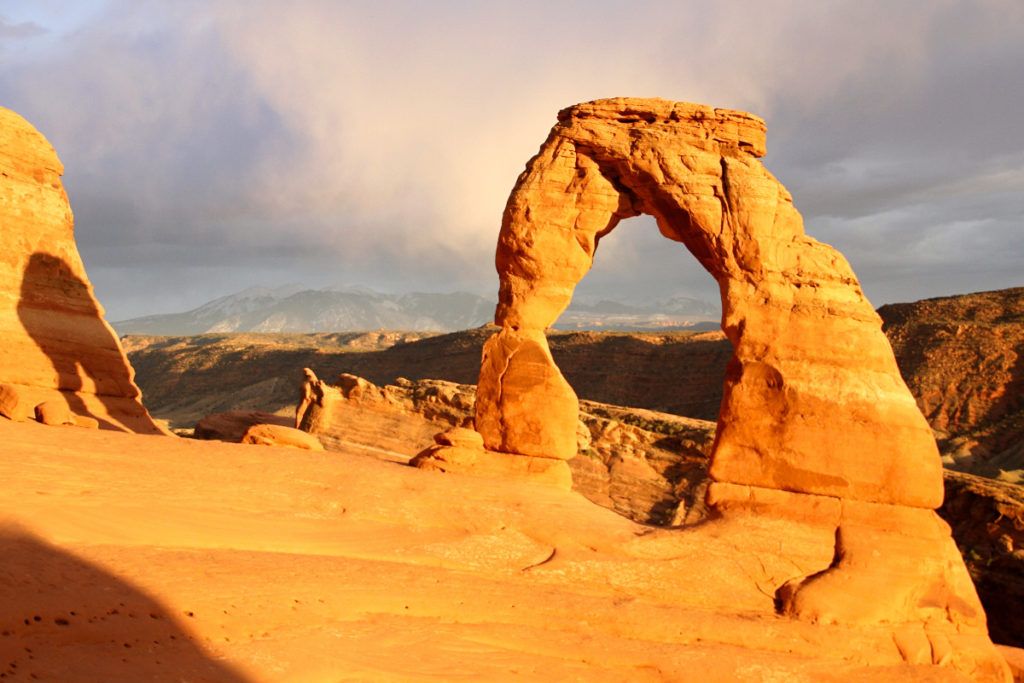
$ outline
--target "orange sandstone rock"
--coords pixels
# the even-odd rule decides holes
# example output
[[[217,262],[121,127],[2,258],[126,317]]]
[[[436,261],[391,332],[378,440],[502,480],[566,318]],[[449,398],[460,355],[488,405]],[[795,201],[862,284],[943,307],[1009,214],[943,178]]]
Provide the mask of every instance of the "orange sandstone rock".
[[[12,420],[20,418],[20,400],[18,392],[16,388],[7,384],[0,384],[0,415]]]
[[[476,427],[483,436],[485,445],[491,450],[567,460],[576,455],[576,421],[579,410],[577,397],[554,363],[543,330],[518,330],[506,328],[491,337],[484,347],[480,382],[477,389]]]
[[[103,317],[103,311],[95,298],[74,241],[72,212],[60,180],[63,168],[50,143],[26,121],[11,110],[0,108],[0,247],[0,339],[0,381],[16,386],[26,406],[52,401],[62,402],[74,414],[96,418],[104,428],[149,433],[162,433],[142,405],[132,371],[116,336]]]
[[[520,479],[569,491],[572,485],[571,471],[566,461],[558,459],[509,454],[466,445],[450,445],[438,444],[428,448],[413,458],[409,464],[417,468],[444,472],[469,473],[478,476],[506,479]]]
[[[290,426],[292,421],[285,417],[261,411],[253,411],[239,410],[209,415],[197,422],[193,431],[193,438],[207,440],[216,440],[239,443],[250,427],[260,424],[274,424],[282,426]]]
[[[282,446],[314,451],[323,451],[324,448],[316,436],[295,428],[274,424],[257,424],[248,428],[241,439],[241,443],[274,446]]]
[[[434,440],[437,445],[476,448],[484,448],[483,436],[471,429],[459,427],[455,427],[435,435]]]
[[[941,469],[931,432],[906,388],[875,313],[841,253],[807,236],[789,193],[757,160],[765,151],[765,125],[750,114],[685,103],[621,98],[576,105],[560,112],[558,123],[516,184],[505,210],[495,259],[501,282],[495,322],[504,328],[500,335],[530,338],[554,322],[569,303],[574,286],[588,271],[601,238],[625,218],[648,212],[666,237],[684,244],[719,284],[723,299],[723,329],[735,348],[726,379],[712,474],[719,481],[869,501],[932,508],[942,501]],[[512,350],[507,343],[494,342],[504,353],[484,353],[476,421],[490,448],[541,456],[534,445],[556,441],[563,423],[559,408],[570,402],[555,367],[540,373],[515,373],[503,362]],[[548,407],[525,428],[520,405]],[[486,398],[500,395],[500,404]]]
[[[72,421],[75,426],[90,429],[98,429],[100,425],[98,420],[92,417],[76,415],[72,415]]]
[[[34,414],[37,421],[43,424],[52,426],[61,425],[74,424],[74,419],[66,403],[59,400],[49,400],[36,405],[34,409]]]
[[[790,194],[757,160],[765,153],[765,124],[749,114],[686,103],[620,98],[575,105],[559,113],[557,124],[518,180],[505,209],[495,257],[501,285],[494,323],[502,327],[483,348],[475,421],[487,448],[525,456],[565,457],[576,412],[575,396],[551,359],[543,333],[569,305],[574,288],[590,268],[600,240],[623,219],[643,213],[653,215],[663,236],[683,244],[717,282],[722,296],[722,328],[732,345],[710,467],[709,501],[727,520],[751,515],[791,519],[835,534],[834,560],[827,568],[775,585],[777,604],[784,614],[814,622],[893,625],[893,640],[906,662],[949,665],[976,679],[1005,680],[1006,668],[988,639],[983,611],[947,527],[933,512],[943,498],[941,466],[933,434],[901,377],[878,315],[865,297],[850,266],[838,251],[807,236]],[[437,446],[418,461],[456,460],[463,469],[489,471],[493,456],[482,450],[449,454]]]

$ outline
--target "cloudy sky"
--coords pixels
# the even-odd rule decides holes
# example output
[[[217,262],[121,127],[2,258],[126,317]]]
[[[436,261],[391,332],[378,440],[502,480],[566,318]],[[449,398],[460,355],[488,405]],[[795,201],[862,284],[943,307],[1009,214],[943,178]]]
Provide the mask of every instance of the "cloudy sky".
[[[249,286],[362,284],[386,291],[496,291],[493,251],[505,199],[524,164],[542,142],[558,109],[575,102],[617,95],[656,96],[754,111],[769,121],[768,167],[792,191],[810,234],[846,253],[874,304],[1024,284],[1024,3],[1019,0],[660,2],[435,0],[414,2],[307,0],[0,0],[0,104],[22,113],[49,138],[64,161],[80,250],[110,320],[186,309]],[[685,294],[713,300],[717,289],[686,251],[660,237],[649,218],[626,221],[604,242],[582,295],[632,300]]]

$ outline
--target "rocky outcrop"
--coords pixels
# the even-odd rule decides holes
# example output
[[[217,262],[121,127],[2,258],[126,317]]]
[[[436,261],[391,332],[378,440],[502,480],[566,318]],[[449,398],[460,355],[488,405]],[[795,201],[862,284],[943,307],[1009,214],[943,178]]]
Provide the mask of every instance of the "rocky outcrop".
[[[49,142],[25,120],[10,110],[0,109],[0,249],[0,380],[18,393],[19,418],[31,417],[35,405],[57,401],[75,415],[93,418],[104,428],[147,433],[162,433],[142,405],[131,368],[94,295],[74,241],[72,213],[60,179],[64,169]]]
[[[993,639],[1001,643],[1024,647],[1024,487],[948,470],[945,475],[946,496],[940,514],[949,524],[987,612]]]
[[[713,439],[714,423],[655,412],[582,400],[574,435],[576,453],[568,463],[573,488],[596,503],[641,523],[668,525],[697,522],[707,514],[702,500],[707,486],[707,455]],[[480,433],[465,427],[472,425],[476,387],[437,380],[401,380],[393,385],[378,386],[351,375],[343,375],[335,385],[306,374],[307,382],[315,383],[314,397],[299,412],[299,424],[320,438],[328,450],[360,449],[371,455],[405,463],[418,456],[423,467],[433,468],[439,452],[465,460],[478,459],[483,445]],[[553,463],[545,475],[551,483],[567,487],[566,470]],[[227,422],[229,416],[246,416],[242,411],[207,418],[200,422],[205,434],[209,425]]]
[[[941,465],[931,431],[903,381],[877,316],[844,258],[834,249],[807,236],[789,193],[757,160],[765,151],[765,123],[745,113],[661,100],[611,99],[578,105],[559,112],[559,121],[514,187],[503,216],[496,257],[500,286],[495,322],[500,328],[484,345],[474,421],[487,450],[528,458],[570,459],[574,452],[570,435],[578,410],[577,397],[554,363],[544,332],[568,306],[574,288],[590,268],[599,241],[623,219],[643,213],[654,216],[663,235],[685,245],[721,287],[724,331],[732,345],[711,464],[708,501],[725,516],[781,516],[834,531],[832,565],[773,586],[781,613],[817,623],[912,624],[913,636],[898,628],[892,634],[907,662],[951,664],[970,674],[992,676],[999,658],[987,639],[984,613],[948,529],[934,512],[943,497]]]
[[[400,382],[395,385],[379,387],[360,377],[344,373],[333,384],[319,379],[311,371],[307,371],[300,405],[296,417],[297,427],[318,436],[327,449],[341,450],[342,446],[354,446],[379,454],[390,454],[394,460],[405,461],[431,443],[437,431],[472,423],[473,392],[464,386],[442,381]]]
[[[343,371],[368,376],[359,368],[379,366],[382,349],[411,346],[422,334],[383,332],[364,333],[266,334],[212,334],[195,337],[126,337],[122,340],[146,398],[146,405],[153,415],[168,421],[172,429],[188,430],[207,415],[242,410],[256,410],[269,413],[294,412],[296,397],[302,386],[302,368],[314,367],[325,376],[334,377]],[[438,354],[414,352],[413,357],[403,355],[394,362],[383,361],[389,366],[383,372],[389,374],[397,367],[407,368],[438,358]],[[461,364],[475,369],[479,362],[479,349],[473,354],[467,352]],[[383,373],[374,372],[373,378]]]
[[[1024,287],[882,306],[878,311],[885,322],[885,331],[893,345],[904,377],[936,434],[946,465],[959,470],[1024,482]]]

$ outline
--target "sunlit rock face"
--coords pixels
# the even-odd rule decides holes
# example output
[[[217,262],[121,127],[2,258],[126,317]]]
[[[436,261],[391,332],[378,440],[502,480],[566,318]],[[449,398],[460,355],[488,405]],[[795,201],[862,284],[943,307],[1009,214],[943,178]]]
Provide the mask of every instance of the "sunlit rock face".
[[[74,416],[96,419],[100,427],[146,433],[160,432],[142,405],[132,370],[114,333],[104,319],[74,242],[72,213],[60,177],[64,169],[51,145],[34,127],[13,111],[0,108],[0,329],[0,379],[17,397],[16,420],[31,417],[35,406],[50,401],[66,404]]]
[[[845,259],[834,249],[807,236],[789,193],[757,160],[765,151],[765,124],[747,113],[660,100],[614,99],[578,105],[560,112],[558,123],[516,184],[504,213],[496,260],[501,283],[496,323],[505,328],[485,351],[477,422],[489,449],[566,458],[558,427],[573,397],[555,369],[544,369],[544,339],[536,334],[553,323],[569,304],[574,288],[590,268],[599,241],[623,219],[643,213],[654,216],[663,235],[684,245],[719,283],[723,302],[723,328],[735,349],[726,380],[712,474],[718,481],[868,501],[934,508],[942,499],[941,469],[931,432],[903,383],[878,319]],[[531,378],[545,387],[548,427],[518,435],[518,406],[536,393]]]
[[[653,215],[662,234],[685,247],[720,285],[723,312],[722,327],[734,350],[727,371],[712,458],[708,502],[725,520],[755,516],[781,518],[831,531],[833,562],[817,571],[780,582],[774,588],[780,613],[817,623],[911,624],[893,637],[907,661],[918,663],[955,659],[962,671],[975,671],[975,662],[991,658],[983,611],[946,525],[933,513],[943,497],[941,466],[934,438],[899,373],[891,347],[850,266],[838,251],[807,236],[790,194],[759,162],[765,150],[765,122],[746,113],[670,101],[619,98],[580,104],[561,111],[551,133],[518,180],[505,209],[495,257],[501,288],[494,322],[501,327],[484,346],[474,424],[483,439],[475,460],[482,461],[488,452],[562,461],[575,453],[570,430],[578,410],[576,396],[555,365],[543,333],[569,305],[574,288],[590,269],[599,241],[623,219],[643,213]],[[473,471],[473,463],[462,457],[447,458],[443,444],[431,456],[432,468]]]

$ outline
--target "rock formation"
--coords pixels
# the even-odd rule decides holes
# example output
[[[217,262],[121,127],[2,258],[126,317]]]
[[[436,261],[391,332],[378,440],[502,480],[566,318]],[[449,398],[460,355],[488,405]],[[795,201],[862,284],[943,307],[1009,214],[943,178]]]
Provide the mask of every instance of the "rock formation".
[[[250,411],[240,410],[213,414],[205,417],[196,424],[191,435],[196,439],[209,440],[216,440],[239,443],[250,427],[260,424],[271,424],[283,426],[293,426],[294,421],[283,416],[261,411]]]
[[[244,444],[249,444],[271,446],[280,446],[305,450],[318,451],[324,451],[323,447],[316,436],[296,428],[275,424],[255,424],[248,428],[239,441]]]
[[[103,318],[103,311],[95,298],[74,241],[72,212],[60,180],[63,168],[50,143],[26,121],[11,110],[0,108],[0,269],[0,382],[18,394],[19,418],[30,417],[36,405],[52,401],[63,403],[72,414],[97,420],[103,428],[149,433],[162,433],[142,405],[132,370],[116,337]]]
[[[505,209],[495,260],[501,283],[495,321],[501,328],[484,344],[474,421],[487,451],[529,459],[565,460],[572,457],[577,398],[553,361],[544,332],[568,306],[574,288],[590,268],[599,241],[623,219],[643,213],[653,215],[663,236],[682,243],[720,285],[723,311],[722,327],[735,353],[728,365],[712,459],[708,502],[729,519],[751,514],[787,518],[834,531],[833,563],[773,586],[782,614],[819,623],[893,624],[893,638],[907,662],[951,664],[972,675],[993,675],[997,656],[988,640],[984,613],[947,527],[934,512],[943,497],[941,465],[933,435],[901,377],[879,319],[845,259],[834,249],[807,236],[789,193],[757,160],[765,153],[765,124],[747,113],[660,100],[609,99],[563,109],[546,142],[518,180]],[[431,456],[430,467],[445,469],[443,450]],[[448,469],[471,470],[473,465],[455,457]]]
[[[937,436],[946,466],[963,471],[1024,483],[1024,287],[882,306],[878,311],[885,322],[884,329],[894,348],[902,374]]]
[[[642,524],[671,525],[697,521],[704,516],[703,495],[707,485],[707,457],[714,435],[714,423],[640,409],[627,408],[582,400],[576,426],[576,454],[568,462],[574,489],[592,501]],[[377,386],[353,375],[342,375],[337,386],[318,379],[307,370],[303,375],[316,386],[318,397],[306,402],[298,417],[300,425],[321,439],[328,450],[360,449],[368,454],[404,463],[415,458],[429,462],[450,447],[461,447],[455,457],[479,457],[483,437],[465,426],[472,425],[476,387],[438,380],[400,380],[394,385]],[[195,436],[238,442],[247,427],[274,417],[265,413],[237,411],[207,416],[196,425]],[[553,471],[551,482],[567,488],[569,482]]]
[[[996,642],[1024,648],[1024,487],[948,470],[945,474],[946,497],[939,514],[951,525],[955,538],[986,609],[990,631]]]

